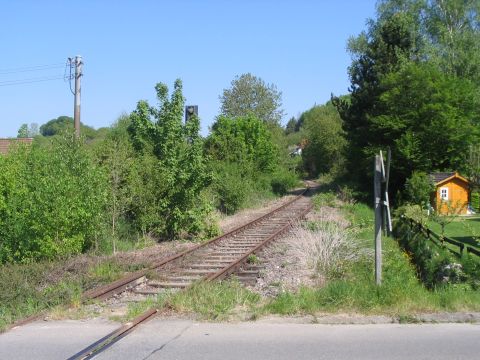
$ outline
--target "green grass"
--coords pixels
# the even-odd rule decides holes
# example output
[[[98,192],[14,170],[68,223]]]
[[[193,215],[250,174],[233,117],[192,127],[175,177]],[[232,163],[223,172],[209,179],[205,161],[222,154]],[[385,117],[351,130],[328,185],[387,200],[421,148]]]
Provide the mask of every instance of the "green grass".
[[[235,281],[226,281],[222,282],[202,282],[196,284],[186,291],[176,293],[165,300],[166,306],[178,312],[185,313],[195,313],[200,315],[203,319],[216,320],[225,320],[235,310],[239,309],[253,311],[256,305],[260,301],[260,296],[249,291]]]
[[[196,283],[191,287],[184,291],[174,291],[162,293],[157,296],[153,296],[149,297],[143,301],[128,304],[127,314],[123,317],[114,319],[122,321],[129,321],[151,308],[156,308],[162,311],[173,311],[180,314],[194,314],[203,320],[215,320],[220,321],[227,320],[236,315],[248,313],[250,319],[255,318],[258,314],[259,305],[261,300],[260,296],[244,288],[238,281],[230,280],[218,282],[200,282]]]
[[[475,216],[473,217],[460,217],[456,219],[450,223],[445,227],[445,236],[464,243],[475,247],[480,250],[480,244],[474,240],[474,235],[480,236],[480,216]],[[440,235],[441,233],[441,227],[439,224],[432,221],[429,221],[426,226],[436,233]]]
[[[151,307],[166,309],[180,313],[194,313],[205,320],[225,320],[240,314],[248,314],[247,318],[253,319],[264,314],[276,314],[287,315],[343,312],[369,314],[383,314],[396,316],[403,321],[409,321],[415,313],[442,311],[480,311],[480,292],[462,284],[456,284],[428,291],[416,277],[416,272],[409,258],[392,238],[383,237],[384,256],[383,283],[380,287],[375,286],[373,256],[361,257],[355,261],[345,262],[343,269],[330,277],[324,287],[304,287],[296,292],[285,292],[272,299],[264,299],[242,287],[238,282],[232,281],[201,283],[196,284],[186,291],[169,293],[129,306],[126,319],[132,319]],[[59,305],[70,306],[79,304],[82,291],[97,285],[115,280],[125,271],[138,270],[134,265],[122,264],[112,260],[105,260],[90,266],[85,265],[81,270],[69,271],[65,261],[4,265],[0,269],[0,331],[16,320]],[[373,211],[366,204],[357,203],[342,206],[342,210],[350,221],[355,241],[366,247],[373,248]],[[50,276],[61,273],[53,279]]]
[[[240,318],[254,319],[260,316],[269,314],[290,315],[329,313],[383,314],[395,317],[404,322],[413,322],[415,314],[428,312],[449,311],[480,311],[480,291],[474,291],[470,287],[459,284],[428,290],[418,279],[414,268],[407,254],[402,251],[394,239],[387,237],[383,237],[383,283],[378,288],[375,284],[373,256],[361,257],[354,262],[344,264],[345,268],[335,277],[329,279],[324,287],[304,287],[296,292],[284,292],[272,299],[262,299],[257,295],[245,289],[235,282],[207,283],[199,283],[187,291],[160,297],[155,305],[161,308],[166,308],[181,313],[195,313],[203,319],[212,320],[225,320],[240,312],[248,315]],[[364,204],[358,203],[345,206],[343,210],[351,222],[357,241],[367,247],[373,248],[373,211]]]
[[[382,243],[383,249],[383,283],[380,287],[375,286],[373,257],[365,258],[349,265],[341,278],[329,280],[323,288],[303,288],[297,293],[283,293],[265,305],[262,309],[262,313],[291,314],[313,314],[317,312],[352,312],[366,314],[385,314],[400,317],[407,317],[413,314],[423,312],[446,311],[480,310],[480,291],[471,290],[463,286],[452,286],[430,291],[425,288],[417,278],[415,270],[407,256],[393,239],[384,236]],[[373,212],[369,207],[363,204],[354,204],[343,208],[356,231],[356,240],[367,246],[373,247]]]
[[[99,261],[95,264],[84,264],[80,262],[71,269],[69,260],[47,261],[28,264],[8,264],[0,266],[0,332],[17,320],[36,314],[44,310],[49,310],[59,306],[69,306],[78,307],[81,302],[81,295],[84,291],[93,287],[111,282],[121,277],[124,272],[137,270],[139,266],[128,264],[123,264],[113,260],[106,259]]]

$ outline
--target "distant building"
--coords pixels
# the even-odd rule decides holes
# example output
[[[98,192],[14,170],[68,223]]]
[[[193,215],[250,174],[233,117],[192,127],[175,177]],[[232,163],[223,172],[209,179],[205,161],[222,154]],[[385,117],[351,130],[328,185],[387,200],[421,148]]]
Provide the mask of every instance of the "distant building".
[[[11,148],[17,144],[30,144],[33,142],[33,138],[0,138],[0,154],[7,154]]]
[[[448,207],[455,209],[455,213],[460,214],[468,214],[469,188],[469,181],[456,172],[443,172],[441,173],[434,173],[430,174],[435,186],[435,193],[434,197],[435,209],[440,213],[444,214],[448,212]]]

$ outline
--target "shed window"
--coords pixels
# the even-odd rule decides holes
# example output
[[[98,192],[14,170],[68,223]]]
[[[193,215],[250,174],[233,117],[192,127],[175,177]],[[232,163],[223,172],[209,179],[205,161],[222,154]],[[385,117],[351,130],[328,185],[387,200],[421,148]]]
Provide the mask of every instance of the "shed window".
[[[448,199],[448,188],[446,187],[442,187],[444,188],[440,188],[440,199],[443,200],[447,201]]]

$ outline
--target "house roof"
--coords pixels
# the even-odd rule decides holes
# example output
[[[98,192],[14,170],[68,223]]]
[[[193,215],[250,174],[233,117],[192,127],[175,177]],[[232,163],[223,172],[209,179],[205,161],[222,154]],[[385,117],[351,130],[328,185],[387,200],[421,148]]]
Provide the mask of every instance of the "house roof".
[[[33,138],[7,138],[9,139],[4,138],[0,138],[0,154],[7,154],[11,146],[16,143],[20,143],[31,144],[33,140]]]
[[[468,180],[460,175],[456,172],[440,172],[436,173],[429,174],[432,179],[435,185],[439,185],[453,178],[457,178],[467,183],[468,183]]]

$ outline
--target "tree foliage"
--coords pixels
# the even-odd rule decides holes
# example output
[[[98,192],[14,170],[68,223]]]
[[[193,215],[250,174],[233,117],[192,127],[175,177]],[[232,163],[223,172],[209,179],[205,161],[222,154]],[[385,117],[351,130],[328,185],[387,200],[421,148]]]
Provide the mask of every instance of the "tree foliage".
[[[431,171],[454,170],[464,171],[469,145],[478,141],[478,128],[479,114],[478,105],[479,83],[475,81],[480,75],[477,64],[480,44],[480,35],[478,2],[447,0],[384,0],[379,3],[376,20],[370,20],[366,31],[349,41],[349,49],[352,55],[352,64],[349,70],[351,82],[351,95],[348,102],[343,99],[333,98],[342,118],[348,142],[348,172],[364,190],[370,190],[371,157],[380,149],[391,146],[393,157],[391,183],[393,193],[402,189],[405,181],[414,170]]]
[[[8,155],[0,158],[0,262],[9,261],[27,262],[39,259],[48,259],[80,253],[90,247],[102,220],[102,213],[106,199],[103,173],[93,162],[82,143],[72,136],[56,139],[47,147],[20,147]]]
[[[274,136],[285,137],[282,129],[278,132],[276,126],[272,126],[251,115],[243,117],[232,118],[223,116],[219,116],[212,127],[211,132],[205,143],[205,151],[211,159],[211,165],[216,175],[214,186],[214,191],[218,200],[218,206],[221,211],[231,214],[241,208],[251,198],[258,198],[272,193],[283,194],[289,189],[296,185],[297,179],[295,174],[281,157],[281,153],[278,145],[281,141]]]
[[[406,180],[405,185],[405,193],[406,201],[414,205],[418,205],[422,208],[426,208],[430,203],[430,199],[432,194],[435,190],[435,188],[432,180],[428,174],[424,172],[420,171],[414,171],[410,177]]]
[[[271,84],[267,84],[260,78],[248,73],[236,77],[231,83],[231,87],[223,90],[223,94],[220,96],[221,106],[221,114],[227,117],[238,117],[253,116],[267,123],[275,125],[279,125],[283,116],[282,103],[282,93],[278,91],[275,85]]]
[[[176,80],[172,94],[168,98],[168,89],[166,85],[161,83],[156,85],[157,97],[159,101],[159,108],[152,107],[145,101],[140,101],[136,109],[130,116],[131,123],[128,129],[135,148],[143,156],[142,161],[146,161],[148,167],[144,172],[140,169],[140,183],[144,180],[148,181],[150,186],[156,185],[151,194],[140,191],[135,194],[140,198],[134,203],[146,205],[144,197],[154,196],[153,209],[135,209],[140,212],[141,226],[145,229],[152,229],[159,234],[169,238],[179,235],[182,230],[191,233],[198,233],[203,229],[205,214],[208,210],[208,206],[202,199],[202,192],[211,181],[211,175],[207,168],[206,160],[203,155],[203,142],[199,134],[199,118],[194,116],[185,124],[183,123],[184,99],[182,92],[182,84],[180,80]],[[151,181],[153,175],[157,181]]]
[[[227,162],[232,162],[245,165],[247,167],[251,165],[254,170],[263,171],[273,171],[278,161],[278,150],[273,142],[272,135],[265,123],[255,117],[251,116],[240,117],[234,118],[222,116],[218,117],[212,128],[211,134],[206,141],[206,152],[215,159]]]
[[[25,123],[20,126],[20,127],[18,131],[17,138],[25,138],[34,137],[38,135],[39,133],[38,124],[36,123],[32,123],[29,125]]]
[[[46,123],[40,126],[40,134],[44,136],[49,136],[60,135],[66,133],[72,133],[74,128],[74,119],[68,116],[59,116],[58,118],[50,120]],[[80,128],[82,136],[88,139],[93,139],[96,135],[96,130],[88,126],[81,123]]]
[[[315,106],[302,114],[300,118],[306,139],[306,144],[303,150],[302,155],[306,169],[311,175],[316,176],[320,174],[330,173],[338,175],[344,164],[344,152],[346,143],[342,126],[342,121],[335,107],[330,102],[321,106]]]

